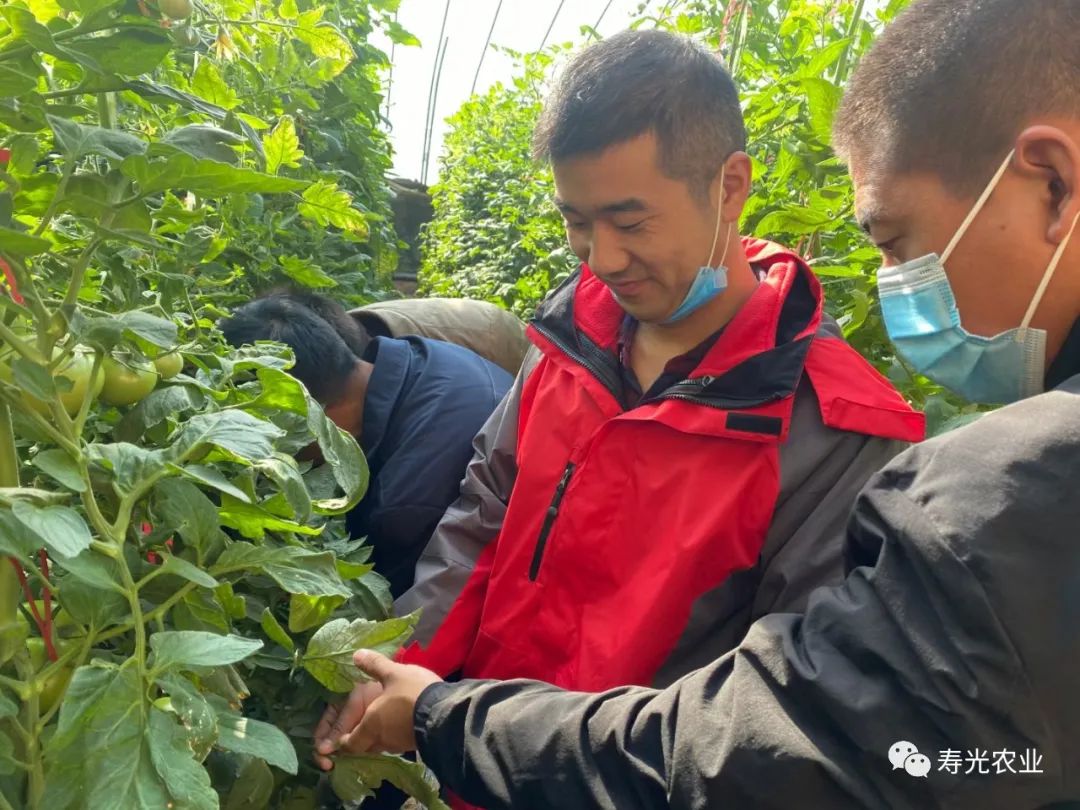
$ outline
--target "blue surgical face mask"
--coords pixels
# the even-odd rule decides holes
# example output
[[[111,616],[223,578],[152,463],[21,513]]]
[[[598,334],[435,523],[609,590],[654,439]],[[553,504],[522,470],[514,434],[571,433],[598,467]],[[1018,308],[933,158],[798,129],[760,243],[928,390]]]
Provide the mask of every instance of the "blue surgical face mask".
[[[722,223],[724,175],[722,170],[720,187],[721,191],[713,243],[705,265],[700,268],[680,306],[662,323],[666,325],[675,323],[684,319],[711,301],[727,289],[727,267],[723,264],[729,246],[733,224],[729,224],[724,249],[716,266],[711,266],[718,241]]]
[[[945,265],[957,245],[982,209],[1012,161],[1010,153],[941,256],[933,254],[878,272],[878,284],[883,318],[889,337],[899,354],[919,372],[970,401],[991,404],[1005,404],[1041,393],[1044,389],[1046,353],[1046,332],[1029,326],[1076,227],[1079,215],[1048,266],[1020,326],[992,337],[974,335],[963,328],[954,295],[945,271]]]

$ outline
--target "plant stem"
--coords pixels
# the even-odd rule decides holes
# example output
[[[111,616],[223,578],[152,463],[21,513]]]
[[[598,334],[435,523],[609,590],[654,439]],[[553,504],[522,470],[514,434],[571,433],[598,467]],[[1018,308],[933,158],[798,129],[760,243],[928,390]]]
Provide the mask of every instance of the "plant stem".
[[[75,435],[81,436],[87,420],[89,416],[90,408],[94,398],[87,393],[74,420],[73,427]],[[90,375],[91,387],[102,371],[104,356],[101,351],[94,351],[94,358]],[[81,452],[74,460],[78,463],[82,462]]]
[[[123,584],[128,597],[133,619],[132,623],[135,636],[135,646],[134,655],[140,682],[144,682],[146,678],[147,637],[145,624],[147,620],[142,611],[138,591],[125,558],[121,554],[119,561]]]
[[[88,91],[79,87],[52,91],[41,94],[42,98],[49,100],[89,94]],[[93,92],[111,92],[122,91],[126,89],[125,85],[122,83],[106,90],[98,90]]]
[[[30,765],[28,777],[27,798],[28,809],[38,810],[44,806],[43,801],[45,790],[44,770],[39,741],[38,724],[40,713],[40,703],[39,690],[35,688],[30,690],[29,698],[24,704],[27,717],[24,724],[27,730],[26,749]]]
[[[0,400],[0,485],[7,487],[20,487],[19,460],[16,449],[9,407],[6,401]],[[0,629],[5,629],[16,620],[19,600],[19,585],[17,575],[12,566],[4,565],[0,561]],[[14,558],[9,558],[15,564]]]
[[[49,314],[38,292],[35,280],[32,273],[28,270],[24,264],[13,257],[7,257],[7,264],[17,280],[19,292],[29,304],[29,308],[35,318],[42,324],[48,324]]]
[[[104,240],[99,236],[95,236],[86,246],[72,266],[67,293],[61,308],[61,312],[66,321],[69,321],[76,307],[85,272],[94,253]],[[102,217],[101,227],[110,228],[115,215],[115,211],[110,211]]]
[[[194,583],[188,582],[172,595],[155,608],[142,616],[143,622],[152,622],[163,616],[189,593],[198,586]],[[99,643],[129,632],[133,629],[133,623],[130,622],[116,627],[96,637],[95,641]]]
[[[99,117],[99,124],[102,128],[109,129],[114,128],[115,122],[115,95],[111,92],[99,92],[97,95],[97,101]]]
[[[46,211],[38,225],[33,232],[33,236],[38,237],[44,232],[51,222],[55,215],[60,205],[66,197],[66,189],[71,176],[74,170],[74,160],[66,161],[55,193]]]
[[[855,37],[862,19],[865,4],[865,0],[858,0],[847,34],[849,41],[838,63],[835,76],[835,84],[842,85],[846,79],[851,55],[854,51],[856,46]]]
[[[0,486],[7,487],[20,487],[19,460],[16,449],[9,406],[6,402],[0,401]]]
[[[6,344],[11,346],[18,354],[32,362],[40,364],[44,362],[44,358],[37,352],[36,348],[31,347],[23,341],[6,325],[0,322],[0,340]]]
[[[23,415],[35,423],[35,426],[72,455],[77,456],[80,452],[79,448],[38,413],[32,409],[23,409]],[[10,406],[14,402],[19,402],[19,390],[13,386],[5,384],[0,387],[0,399]]]

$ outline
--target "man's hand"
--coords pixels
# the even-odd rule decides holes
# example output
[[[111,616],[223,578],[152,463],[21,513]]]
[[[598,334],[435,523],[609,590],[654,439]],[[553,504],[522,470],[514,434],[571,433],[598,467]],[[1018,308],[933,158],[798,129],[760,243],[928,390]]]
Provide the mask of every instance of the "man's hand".
[[[361,650],[354,653],[354,664],[362,671],[373,678],[372,682],[357,684],[344,705],[328,707],[315,731],[316,763],[324,770],[332,769],[333,764],[329,756],[338,751],[353,753],[381,752],[402,753],[415,750],[416,744],[413,726],[414,709],[420,694],[428,686],[441,680],[436,674],[419,666],[398,664],[375,651]]]

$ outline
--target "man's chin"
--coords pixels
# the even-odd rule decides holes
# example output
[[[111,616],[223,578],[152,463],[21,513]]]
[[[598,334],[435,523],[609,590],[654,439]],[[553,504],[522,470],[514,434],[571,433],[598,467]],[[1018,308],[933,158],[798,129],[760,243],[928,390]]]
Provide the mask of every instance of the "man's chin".
[[[616,296],[616,300],[624,311],[633,318],[640,323],[653,324],[661,323],[667,316],[667,308],[659,307],[655,304],[637,301],[629,301]]]

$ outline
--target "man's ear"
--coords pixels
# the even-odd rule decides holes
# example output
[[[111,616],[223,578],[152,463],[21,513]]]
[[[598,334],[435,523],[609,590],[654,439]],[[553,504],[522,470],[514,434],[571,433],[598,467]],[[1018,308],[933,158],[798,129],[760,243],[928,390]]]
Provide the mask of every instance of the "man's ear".
[[[714,201],[721,197],[721,181],[723,185],[722,218],[724,222],[737,224],[740,219],[751,190],[753,173],[751,160],[746,153],[738,151],[729,156],[721,170],[714,178],[710,192],[710,197]]]
[[[1019,168],[1038,175],[1046,184],[1049,207],[1047,214],[1047,240],[1056,245],[1066,238],[1080,213],[1080,146],[1073,137],[1060,128],[1047,125],[1037,125],[1027,128],[1018,138],[1016,148],[1016,160]]]

